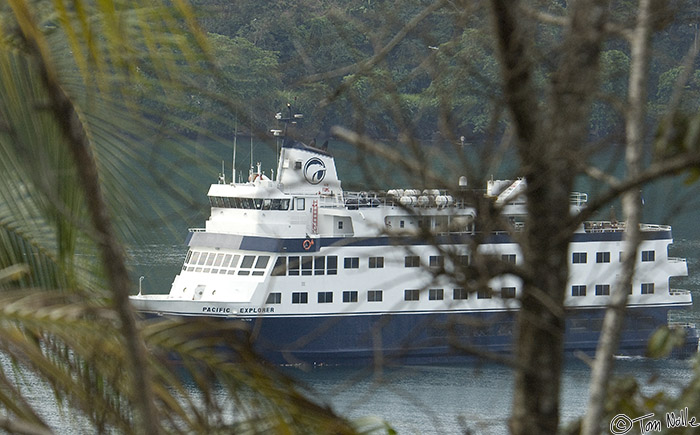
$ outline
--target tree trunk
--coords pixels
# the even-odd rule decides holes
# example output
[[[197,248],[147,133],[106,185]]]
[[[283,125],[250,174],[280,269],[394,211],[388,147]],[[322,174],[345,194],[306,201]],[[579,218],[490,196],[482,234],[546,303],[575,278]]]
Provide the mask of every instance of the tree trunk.
[[[606,1],[573,2],[569,10],[569,24],[566,30],[557,69],[553,76],[551,94],[547,106],[543,108],[538,99],[532,80],[533,70],[528,52],[534,38],[526,34],[518,1],[492,0],[492,7],[498,40],[505,97],[515,128],[518,152],[522,162],[527,183],[527,217],[525,230],[520,241],[523,253],[523,285],[516,340],[516,370],[510,431],[515,435],[555,434],[559,425],[560,383],[563,360],[563,341],[565,325],[564,302],[568,277],[568,245],[571,237],[569,195],[573,184],[574,150],[586,141],[591,101],[598,85],[599,58],[607,9]]]

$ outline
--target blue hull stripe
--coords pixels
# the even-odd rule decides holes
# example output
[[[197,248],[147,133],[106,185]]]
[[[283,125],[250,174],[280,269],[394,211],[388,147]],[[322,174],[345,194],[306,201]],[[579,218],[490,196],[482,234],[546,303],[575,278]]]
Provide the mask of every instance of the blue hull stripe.
[[[315,239],[309,249],[304,249],[304,238],[277,238],[254,236],[240,236],[236,235],[201,232],[190,232],[186,240],[187,245],[195,247],[214,247],[227,249],[282,253],[311,252],[316,252],[325,247],[369,247],[392,246],[427,246],[436,245],[441,246],[458,245],[471,243],[473,236],[466,234],[460,234],[437,236],[431,240],[412,237],[390,237],[386,236],[366,238],[338,238],[324,237]],[[599,233],[574,233],[571,242],[578,242],[621,241],[624,233],[620,232],[603,232]],[[643,232],[642,235],[645,240],[660,240],[672,238],[671,231],[659,231]],[[514,243],[511,237],[506,234],[495,234],[488,237],[484,244],[501,244]]]

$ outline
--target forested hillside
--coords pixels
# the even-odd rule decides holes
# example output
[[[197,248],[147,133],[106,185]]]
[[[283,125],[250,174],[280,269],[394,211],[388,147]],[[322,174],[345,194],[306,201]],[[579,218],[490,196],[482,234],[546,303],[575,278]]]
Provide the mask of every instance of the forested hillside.
[[[497,107],[501,107],[497,65],[490,36],[487,6],[475,3],[417,1],[403,2],[384,1],[300,0],[277,2],[199,0],[193,2],[204,31],[209,34],[217,72],[226,77],[226,86],[209,87],[206,77],[191,78],[206,92],[231,97],[241,103],[235,107],[206,107],[206,120],[194,110],[193,116],[201,127],[213,127],[218,133],[229,137],[234,124],[229,122],[234,117],[245,120],[251,116],[262,133],[269,128],[270,115],[292,100],[307,117],[305,129],[323,137],[332,125],[344,125],[365,131],[376,137],[394,138],[399,130],[409,129],[416,138],[427,139],[444,137],[446,132],[440,132],[440,115],[449,120],[450,135],[466,137],[468,142],[479,142],[487,132],[498,133],[502,127]],[[687,49],[697,42],[697,5],[661,1],[655,24],[658,31],[651,68],[650,113],[654,115],[663,112]],[[602,56],[604,79],[600,92],[624,99],[629,59],[626,44],[608,43]],[[620,120],[614,101],[607,104],[596,104],[590,130],[595,137],[619,130]],[[548,49],[559,37],[555,26],[543,24],[536,37],[543,49],[538,54],[546,65],[554,65],[558,54]],[[626,1],[617,1],[612,12],[621,29],[630,23],[629,12],[635,9]],[[700,70],[696,70],[684,97],[690,106],[697,104],[700,87]],[[551,0],[545,9],[553,16],[565,16],[566,2]],[[541,68],[539,72],[542,83],[551,72]]]

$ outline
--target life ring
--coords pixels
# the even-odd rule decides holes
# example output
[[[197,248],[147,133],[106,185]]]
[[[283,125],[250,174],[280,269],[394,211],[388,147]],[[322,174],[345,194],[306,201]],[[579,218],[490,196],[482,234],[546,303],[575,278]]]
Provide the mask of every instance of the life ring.
[[[314,243],[314,241],[309,239],[305,239],[307,240],[304,240],[302,245],[304,249],[308,251]]]

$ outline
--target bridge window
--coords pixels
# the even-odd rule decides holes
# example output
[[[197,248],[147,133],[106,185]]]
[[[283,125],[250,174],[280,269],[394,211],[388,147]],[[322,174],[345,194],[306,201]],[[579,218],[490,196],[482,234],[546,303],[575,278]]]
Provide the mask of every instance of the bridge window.
[[[313,257],[311,256],[302,256],[301,259],[302,259],[301,266],[302,271],[302,275],[311,275],[312,273]]]
[[[288,268],[288,274],[291,276],[298,276],[300,273],[299,269],[300,267],[300,257],[298,256],[291,256],[289,257]]]
[[[324,275],[325,273],[325,262],[326,258],[323,256],[318,256],[314,258],[314,275]]]
[[[273,276],[285,276],[287,272],[287,270],[286,257],[281,256],[277,258],[271,274]]]
[[[337,275],[337,269],[338,257],[336,256],[329,256],[327,257],[326,266],[326,271],[327,275]]]

